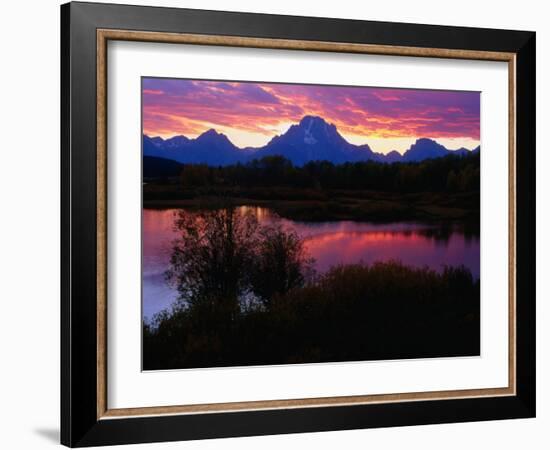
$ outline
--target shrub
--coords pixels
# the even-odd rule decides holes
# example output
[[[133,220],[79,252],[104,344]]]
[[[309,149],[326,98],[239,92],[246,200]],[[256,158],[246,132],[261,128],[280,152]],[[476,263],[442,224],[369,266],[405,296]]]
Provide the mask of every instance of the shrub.
[[[268,364],[302,363],[478,355],[480,342],[479,323],[479,281],[474,279],[468,269],[461,267],[447,267],[441,273],[425,268],[414,268],[393,261],[369,265],[358,264],[338,266],[302,286],[293,288],[284,293],[274,293],[268,309],[262,305],[237,312],[230,322],[225,322],[212,310],[207,314],[193,308],[176,309],[158,315],[153,322],[144,324],[144,369],[155,369]]]

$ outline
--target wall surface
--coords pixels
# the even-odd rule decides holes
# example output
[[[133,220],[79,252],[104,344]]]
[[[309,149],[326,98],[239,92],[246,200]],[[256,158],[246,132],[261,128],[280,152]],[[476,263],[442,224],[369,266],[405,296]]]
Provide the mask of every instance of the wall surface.
[[[0,187],[2,212],[0,223],[0,294],[1,308],[0,345],[2,368],[0,375],[0,413],[1,419],[0,447],[7,449],[40,449],[57,445],[59,437],[59,69],[59,0],[28,0],[23,2],[5,2],[2,9],[0,91],[0,116],[2,125]],[[456,2],[395,0],[383,2],[360,2],[353,0],[340,0],[336,2],[281,0],[266,2],[247,0],[144,1],[132,0],[137,4],[361,19],[533,30],[537,32],[537,126],[538,130],[537,151],[538,216],[537,220],[538,394],[538,415],[537,419],[309,434],[147,445],[135,448],[239,449],[362,448],[482,449],[548,448],[550,437],[550,389],[546,381],[550,375],[550,328],[544,325],[550,318],[549,264],[544,255],[550,250],[548,234],[544,233],[550,225],[546,195],[550,192],[550,178],[543,170],[550,165],[549,153],[550,141],[545,132],[550,116],[545,106],[550,100],[548,87],[550,38],[545,3],[536,0],[489,2],[466,0]]]

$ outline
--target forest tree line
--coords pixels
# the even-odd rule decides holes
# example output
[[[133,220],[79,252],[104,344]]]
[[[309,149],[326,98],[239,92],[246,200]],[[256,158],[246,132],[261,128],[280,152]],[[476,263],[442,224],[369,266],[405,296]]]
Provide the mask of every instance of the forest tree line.
[[[179,181],[185,188],[210,187],[216,186],[263,187],[283,186],[295,188],[320,189],[369,190],[391,192],[474,192],[480,190],[480,160],[479,153],[465,156],[451,156],[412,163],[398,163],[388,164],[371,161],[348,163],[336,165],[327,161],[314,161],[301,166],[294,166],[291,161],[280,156],[270,156],[244,164],[215,167],[204,164],[189,164],[182,166]]]

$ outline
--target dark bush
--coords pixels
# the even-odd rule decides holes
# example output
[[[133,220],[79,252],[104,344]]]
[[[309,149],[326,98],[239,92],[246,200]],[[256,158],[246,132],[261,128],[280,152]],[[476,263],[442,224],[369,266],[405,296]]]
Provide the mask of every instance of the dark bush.
[[[349,265],[334,267],[328,272],[303,286],[290,289],[284,293],[273,293],[268,309],[262,304],[240,310],[229,322],[223,311],[211,306],[196,308],[182,307],[160,314],[150,323],[144,324],[144,366],[145,370],[197,367],[302,363],[478,355],[480,350],[479,309],[479,283],[465,267],[448,267],[441,274],[426,268],[407,267],[398,262],[387,262],[370,265]]]

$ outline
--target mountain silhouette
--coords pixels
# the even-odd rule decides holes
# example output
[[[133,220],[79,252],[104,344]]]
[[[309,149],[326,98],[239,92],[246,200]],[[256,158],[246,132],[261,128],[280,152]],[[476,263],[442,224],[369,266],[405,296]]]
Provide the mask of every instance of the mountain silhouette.
[[[336,164],[376,159],[375,155],[368,145],[356,146],[346,141],[339,133],[335,125],[327,123],[323,118],[312,116],[306,116],[296,125],[292,125],[285,134],[275,137],[264,147],[255,152],[254,157],[261,158],[267,156],[280,155],[290,160],[296,165],[300,166],[312,160],[327,160]]]
[[[356,145],[349,143],[338,131],[335,125],[329,123],[320,117],[307,115],[303,117],[298,124],[292,125],[284,134],[273,137],[265,146],[257,148],[239,148],[232,143],[227,136],[211,128],[193,140],[181,135],[164,140],[159,137],[143,136],[143,156],[162,158],[184,163],[200,163],[217,166],[221,166],[239,163],[245,163],[254,159],[277,155],[285,157],[298,167],[310,161],[326,160],[336,164],[341,164],[346,162],[373,161],[390,163],[397,162],[416,162],[453,154],[462,156],[471,153],[480,151],[478,147],[471,151],[464,148],[456,150],[449,150],[434,140],[426,138],[419,139],[402,155],[395,150],[385,154],[374,152],[368,144]]]
[[[143,135],[143,156],[160,157],[160,158],[169,159],[182,163],[192,163],[196,164],[200,163],[217,166],[222,166],[247,161],[250,153],[247,149],[241,149],[237,147],[229,140],[227,136],[212,129],[210,129],[194,139],[190,139],[184,136],[176,136],[166,140],[158,137],[153,138]]]

